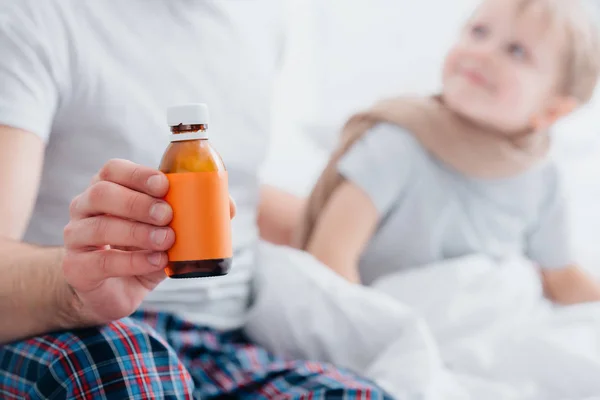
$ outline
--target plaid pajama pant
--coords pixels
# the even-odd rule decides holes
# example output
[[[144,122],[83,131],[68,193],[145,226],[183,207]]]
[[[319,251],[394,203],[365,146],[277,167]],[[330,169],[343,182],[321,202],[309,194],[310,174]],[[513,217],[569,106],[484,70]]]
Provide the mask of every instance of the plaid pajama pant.
[[[249,343],[240,331],[219,332],[209,328],[195,326],[169,314],[138,312],[132,316],[102,327],[46,335],[0,347],[0,399],[199,399],[234,398],[245,399],[392,399],[366,379],[324,363],[288,360],[271,355],[261,348]]]

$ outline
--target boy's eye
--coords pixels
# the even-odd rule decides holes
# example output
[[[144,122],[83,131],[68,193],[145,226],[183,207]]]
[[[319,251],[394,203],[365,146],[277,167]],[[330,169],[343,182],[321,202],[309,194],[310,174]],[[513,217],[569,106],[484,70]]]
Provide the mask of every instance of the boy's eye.
[[[472,36],[478,39],[480,39],[484,38],[488,35],[489,31],[487,27],[483,25],[479,24],[476,24],[478,25],[474,25],[471,29],[471,32]]]
[[[527,56],[527,52],[525,48],[525,47],[518,43],[512,43],[508,45],[508,49],[507,49],[511,57],[513,57],[516,59],[521,60],[525,60]]]

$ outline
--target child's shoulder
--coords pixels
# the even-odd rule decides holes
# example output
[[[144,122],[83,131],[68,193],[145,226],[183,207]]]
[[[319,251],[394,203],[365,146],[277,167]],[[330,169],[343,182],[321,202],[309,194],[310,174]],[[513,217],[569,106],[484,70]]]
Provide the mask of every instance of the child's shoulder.
[[[366,142],[372,145],[390,149],[392,148],[399,149],[408,152],[413,155],[416,155],[424,152],[424,151],[420,143],[413,133],[404,127],[388,122],[382,122],[377,124],[366,132],[363,139]]]

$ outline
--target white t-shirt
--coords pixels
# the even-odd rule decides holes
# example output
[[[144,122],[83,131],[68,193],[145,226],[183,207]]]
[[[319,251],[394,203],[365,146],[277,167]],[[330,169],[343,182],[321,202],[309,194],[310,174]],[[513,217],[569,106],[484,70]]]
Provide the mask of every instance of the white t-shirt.
[[[266,152],[270,117],[270,96],[281,44],[281,6],[279,0],[133,0],[111,1],[71,0],[0,0],[0,123],[33,132],[46,142],[44,169],[36,205],[24,240],[42,245],[62,245],[62,230],[68,221],[68,207],[73,197],[85,189],[96,172],[109,158],[123,158],[156,168],[167,145],[166,107],[178,103],[207,102],[211,113],[210,135],[214,145],[225,161],[230,175],[230,191],[238,205],[238,216],[233,220],[234,263],[232,272],[227,277],[205,280],[167,280],[146,299],[145,306],[179,313],[192,321],[226,329],[240,326],[247,305],[254,247],[257,240],[256,213],[259,193],[258,170]]]

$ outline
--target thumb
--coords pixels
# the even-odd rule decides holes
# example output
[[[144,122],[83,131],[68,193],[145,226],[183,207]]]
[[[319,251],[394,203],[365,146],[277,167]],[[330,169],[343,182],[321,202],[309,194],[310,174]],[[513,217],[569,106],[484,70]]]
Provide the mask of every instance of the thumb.
[[[230,217],[232,220],[235,216],[237,211],[237,207],[235,202],[233,198],[229,197],[230,203]]]

